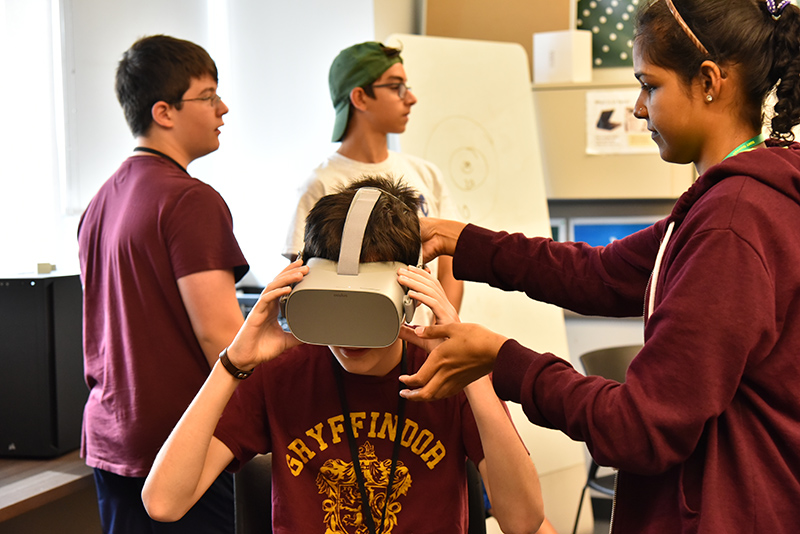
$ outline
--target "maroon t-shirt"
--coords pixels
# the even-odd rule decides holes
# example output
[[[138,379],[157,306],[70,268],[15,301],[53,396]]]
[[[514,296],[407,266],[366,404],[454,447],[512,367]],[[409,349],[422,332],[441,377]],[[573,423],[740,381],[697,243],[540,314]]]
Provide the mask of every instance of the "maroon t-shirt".
[[[124,476],[146,477],[158,450],[208,375],[209,367],[191,326],[178,289],[177,279],[193,273],[217,269],[233,269],[237,280],[247,271],[247,264],[232,232],[232,217],[224,201],[212,187],[186,174],[173,163],[161,157],[137,156],[127,159],[92,199],[81,219],[78,232],[81,273],[84,286],[84,354],[85,376],[90,392],[84,413],[82,453],[88,465]]]
[[[300,345],[256,369],[253,375],[239,386],[227,407],[214,434],[229,447],[236,458],[231,466],[234,470],[257,453],[273,452],[273,528],[276,533],[323,532],[354,532],[362,505],[333,369],[337,364],[327,346]],[[469,404],[463,392],[456,396],[431,403],[406,402],[400,450],[385,525],[396,525],[395,532],[442,532],[455,533],[467,531],[467,506],[465,460],[469,456],[476,464],[484,458],[479,433]],[[397,428],[400,365],[384,377],[349,374],[341,370],[359,457],[376,523],[380,524]],[[420,348],[408,345],[408,372],[419,368],[427,356]]]

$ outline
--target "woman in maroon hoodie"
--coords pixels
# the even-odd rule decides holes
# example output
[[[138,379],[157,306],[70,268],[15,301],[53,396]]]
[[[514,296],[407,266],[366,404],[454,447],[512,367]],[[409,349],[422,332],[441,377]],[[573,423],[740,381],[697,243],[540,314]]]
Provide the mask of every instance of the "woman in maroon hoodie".
[[[787,0],[651,0],[639,6],[634,44],[634,71],[642,87],[633,114],[646,121],[664,161],[695,165],[700,178],[677,202],[670,216],[650,227],[602,248],[492,231],[451,221],[429,220],[422,227],[426,259],[441,254],[453,255],[456,278],[483,282],[588,315],[645,317],[645,345],[631,364],[624,384],[581,374],[555,355],[536,352],[479,325],[460,324],[421,328],[402,335],[424,345],[434,338],[445,338],[418,373],[403,379],[409,387],[402,395],[421,401],[448,396],[479,376],[494,370],[494,386],[501,398],[521,403],[532,423],[558,429],[586,443],[598,463],[619,468],[613,534],[728,533],[796,533],[800,527],[800,224],[800,149],[790,129],[800,122],[800,10]],[[769,137],[762,136],[762,108],[769,112]],[[763,103],[774,88],[778,102],[765,108]]]

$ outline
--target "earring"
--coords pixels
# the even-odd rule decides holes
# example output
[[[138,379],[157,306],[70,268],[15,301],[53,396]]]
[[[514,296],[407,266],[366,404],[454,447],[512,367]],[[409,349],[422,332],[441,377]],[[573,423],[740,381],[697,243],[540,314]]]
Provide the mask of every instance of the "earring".
[[[707,94],[706,96],[706,100],[709,104],[710,103],[713,101],[713,96],[709,94]]]

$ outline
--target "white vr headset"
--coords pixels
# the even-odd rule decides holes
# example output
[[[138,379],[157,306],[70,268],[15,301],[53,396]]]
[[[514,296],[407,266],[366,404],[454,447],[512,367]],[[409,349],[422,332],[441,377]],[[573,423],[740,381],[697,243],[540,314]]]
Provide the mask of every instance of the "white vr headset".
[[[396,340],[404,320],[410,323],[416,305],[397,280],[397,269],[407,266],[400,262],[376,262],[359,264],[362,243],[369,216],[383,191],[366,187],[358,190],[353,198],[346,217],[341,242],[339,262],[318,258],[308,260],[309,273],[292,290],[290,294],[281,298],[281,309],[291,332],[297,339],[307,344],[365,348],[387,347]]]

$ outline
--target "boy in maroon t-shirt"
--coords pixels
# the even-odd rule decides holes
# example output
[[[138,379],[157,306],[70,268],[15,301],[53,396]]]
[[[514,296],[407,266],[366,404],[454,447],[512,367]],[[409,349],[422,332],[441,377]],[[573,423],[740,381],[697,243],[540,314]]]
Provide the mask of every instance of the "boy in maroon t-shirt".
[[[235,283],[249,268],[233,234],[231,213],[221,196],[210,186],[190,176],[185,168],[194,160],[218,149],[220,129],[228,109],[217,94],[217,68],[205,50],[196,44],[162,35],[141,38],[123,55],[116,72],[116,93],[135,140],[134,152],[102,186],[83,213],[78,230],[79,256],[84,293],[84,365],[89,397],[84,410],[82,456],[94,472],[102,528],[106,534],[136,534],[159,531],[162,526],[148,516],[140,499],[141,489],[158,450],[207,377],[221,349],[229,344],[244,320],[235,293]],[[182,521],[172,526],[170,532],[234,534],[233,479],[224,473],[211,487],[210,491]]]
[[[385,348],[352,348],[303,345],[278,324],[278,300],[309,272],[299,259],[287,267],[264,291],[258,303],[162,449],[145,484],[143,499],[150,515],[162,521],[176,520],[189,509],[208,484],[226,467],[234,469],[258,453],[273,452],[273,531],[282,533],[354,531],[365,528],[370,532],[467,532],[465,459],[472,458],[482,473],[498,523],[507,531],[535,531],[543,521],[543,507],[537,472],[508,415],[487,377],[463,393],[440,403],[403,403],[398,376],[422,365],[425,352],[398,339]],[[382,191],[368,222],[361,250],[361,262],[395,261],[416,265],[421,245],[415,193],[387,179],[366,178],[321,199],[307,217],[304,260],[314,257],[338,261],[343,222],[357,189],[368,186]],[[437,280],[421,268],[400,268],[397,281],[409,289],[409,296],[431,308],[441,324],[460,320]]]

